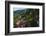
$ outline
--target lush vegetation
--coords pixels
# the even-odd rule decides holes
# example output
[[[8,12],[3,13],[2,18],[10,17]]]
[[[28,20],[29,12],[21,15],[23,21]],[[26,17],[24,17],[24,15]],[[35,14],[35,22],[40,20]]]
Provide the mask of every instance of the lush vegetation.
[[[30,26],[28,27],[34,27],[38,26],[37,20],[38,22],[39,20],[39,9],[22,9],[24,10],[20,10],[14,11],[14,18],[13,16],[14,22],[14,28],[15,26],[17,21],[20,20],[26,20],[29,24]]]

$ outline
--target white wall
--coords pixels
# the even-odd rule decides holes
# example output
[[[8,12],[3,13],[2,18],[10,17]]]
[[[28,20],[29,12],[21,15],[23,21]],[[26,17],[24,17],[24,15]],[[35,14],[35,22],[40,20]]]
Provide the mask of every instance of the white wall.
[[[5,33],[5,0],[0,0],[0,36],[4,36]],[[14,35],[14,36],[46,36],[46,33],[40,33],[40,34],[23,34],[23,35]],[[43,2],[46,3],[46,0],[17,0],[17,1],[27,1],[27,2]],[[45,8],[46,8],[46,4],[45,4]],[[45,15],[46,15],[46,12],[45,12]],[[46,18],[46,16],[45,17]],[[45,26],[46,27],[46,25]],[[46,10],[45,10],[46,11]],[[46,20],[46,19],[45,19]],[[46,23],[45,24],[46,24]],[[46,29],[45,30],[46,30]],[[46,32],[46,31],[45,31]]]

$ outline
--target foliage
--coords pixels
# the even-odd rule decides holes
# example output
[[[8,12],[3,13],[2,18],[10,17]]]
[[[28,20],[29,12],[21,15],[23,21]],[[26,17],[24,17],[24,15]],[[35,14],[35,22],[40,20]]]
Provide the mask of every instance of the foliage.
[[[23,19],[23,20],[27,20],[30,24],[33,23],[34,23],[33,20],[35,21],[36,19],[37,14],[39,17],[39,10],[37,9],[23,9],[25,10],[20,10],[14,11],[14,18],[13,16],[14,22],[14,26],[16,23],[16,21]]]

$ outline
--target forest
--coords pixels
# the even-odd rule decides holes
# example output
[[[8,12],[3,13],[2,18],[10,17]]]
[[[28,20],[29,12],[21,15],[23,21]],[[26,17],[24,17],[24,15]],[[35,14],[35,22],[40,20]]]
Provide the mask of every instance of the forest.
[[[13,13],[14,11],[13,16],[14,28],[17,27],[39,27],[39,9],[32,9],[29,8],[25,9],[13,11]]]

